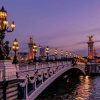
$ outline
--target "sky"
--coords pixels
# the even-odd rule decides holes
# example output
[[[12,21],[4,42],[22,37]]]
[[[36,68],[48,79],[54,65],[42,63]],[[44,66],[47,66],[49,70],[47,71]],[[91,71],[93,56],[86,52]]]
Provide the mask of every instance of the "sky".
[[[49,46],[51,48],[58,48],[59,50],[64,49],[64,50],[76,52],[83,55],[87,55],[87,43],[89,34],[94,36],[93,39],[95,42],[95,46],[99,53],[100,41],[100,0],[0,0],[0,7],[4,6],[5,8],[8,12],[8,20],[10,24],[13,20],[14,20],[16,24],[16,28],[15,28],[14,32],[6,34],[6,40],[9,40],[11,45],[14,39],[17,38],[18,41],[20,45],[20,50],[27,50],[28,45],[27,44],[29,41],[29,37],[32,36],[35,43],[45,46]]]

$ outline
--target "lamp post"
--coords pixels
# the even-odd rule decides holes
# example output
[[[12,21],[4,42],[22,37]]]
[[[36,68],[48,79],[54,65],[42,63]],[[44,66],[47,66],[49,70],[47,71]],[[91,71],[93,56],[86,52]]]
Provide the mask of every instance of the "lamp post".
[[[36,62],[36,55],[38,48],[36,44],[34,42],[33,46],[33,50],[34,56],[34,62]]]
[[[13,63],[13,64],[17,64],[18,62],[17,55],[16,54],[19,49],[19,47],[17,39],[15,38],[13,42],[13,44],[12,48],[15,54],[14,56]]]
[[[54,51],[55,57],[55,62],[57,59],[58,49],[56,47]]]
[[[72,58],[72,53],[70,51],[69,54],[70,58]]]
[[[4,60],[7,59],[8,57],[7,57],[8,55],[6,54],[6,52],[5,52],[5,48],[4,48],[4,38],[5,38],[5,34],[6,34],[6,32],[12,32],[14,30],[15,27],[15,24],[14,21],[12,23],[11,25],[9,25],[8,20],[7,20],[7,11],[4,8],[3,5],[0,11],[0,60]],[[9,27],[10,26],[10,27]]]
[[[61,60],[63,60],[63,56],[64,52],[65,51],[61,50]]]
[[[49,58],[48,57],[50,50],[51,49],[47,46],[45,50],[47,56],[46,60],[48,63]]]
[[[68,59],[68,51],[66,51],[66,62]]]

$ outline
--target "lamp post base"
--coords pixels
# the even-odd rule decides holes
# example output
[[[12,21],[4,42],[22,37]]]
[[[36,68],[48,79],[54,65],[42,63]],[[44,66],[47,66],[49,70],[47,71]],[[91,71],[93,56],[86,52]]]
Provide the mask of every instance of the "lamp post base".
[[[0,70],[1,68],[0,75],[0,79],[3,80],[11,80],[16,79],[16,69],[15,65],[13,65],[11,60],[0,60]]]
[[[16,70],[15,65],[13,65],[11,60],[0,60],[0,83],[2,83],[1,88],[2,86],[2,91],[3,91],[1,95],[2,95],[2,99],[0,96],[0,100],[3,99],[4,100],[8,100],[8,95],[13,95],[14,93],[13,88],[15,88],[15,92],[17,93],[17,84]],[[17,99],[17,94],[10,99],[14,98]],[[6,92],[9,90],[10,90],[10,92]],[[15,79],[16,81],[14,81]]]

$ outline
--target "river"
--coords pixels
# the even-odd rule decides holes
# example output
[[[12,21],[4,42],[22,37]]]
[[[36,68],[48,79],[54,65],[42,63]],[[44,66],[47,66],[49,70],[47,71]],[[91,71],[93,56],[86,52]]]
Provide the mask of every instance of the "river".
[[[91,77],[87,76],[81,76],[77,79],[75,78],[72,80],[69,79],[63,76],[63,80],[61,79],[62,77],[48,87],[36,100],[100,100],[100,76],[95,76]]]

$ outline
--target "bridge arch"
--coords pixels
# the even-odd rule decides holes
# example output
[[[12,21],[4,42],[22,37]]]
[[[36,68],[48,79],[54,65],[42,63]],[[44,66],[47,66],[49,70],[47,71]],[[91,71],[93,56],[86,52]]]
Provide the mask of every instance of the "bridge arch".
[[[85,72],[78,68],[73,67],[73,68],[70,69],[65,72],[67,74],[71,76],[76,76],[74,75],[78,76],[81,75],[85,75]]]
[[[32,93],[31,94],[28,98],[28,100],[33,100],[39,96],[50,84],[58,78],[65,73],[69,73],[70,75],[81,75],[79,74],[85,75],[84,71],[80,68],[72,67],[74,66],[70,65],[66,67],[64,67],[56,73],[54,74],[40,85],[36,90]],[[76,74],[76,73],[77,73],[78,74]]]

